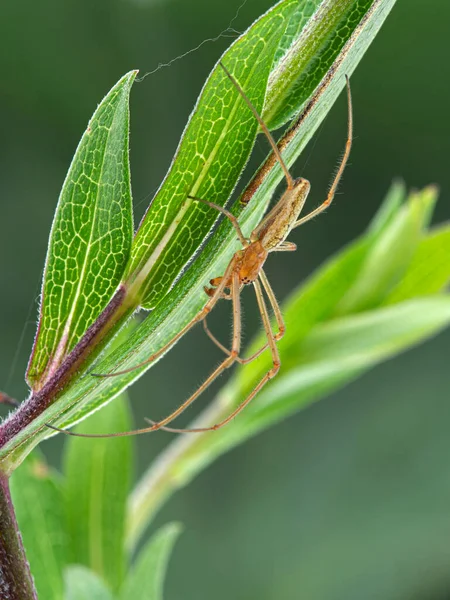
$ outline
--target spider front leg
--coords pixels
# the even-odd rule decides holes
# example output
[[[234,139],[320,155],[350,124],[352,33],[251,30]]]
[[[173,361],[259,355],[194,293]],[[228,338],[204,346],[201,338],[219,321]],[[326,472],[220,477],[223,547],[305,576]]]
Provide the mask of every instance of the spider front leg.
[[[293,227],[294,228],[298,227],[317,216],[329,207],[333,200],[338,186],[348,161],[351,149],[353,136],[353,117],[352,98],[350,84],[348,76],[346,76],[348,113],[348,117],[347,138],[344,152],[328,193],[326,199],[317,207],[296,222]]]
[[[223,207],[207,200],[194,196],[187,196],[189,198],[202,203],[213,208],[219,212],[223,214],[228,218],[235,229],[239,239],[244,247],[248,245],[248,241],[243,234],[238,221],[236,217],[229,211]]]
[[[211,297],[215,294],[217,287],[220,286],[223,280],[223,277],[218,277],[210,280],[210,286],[204,286],[204,290],[207,295]],[[232,295],[230,291],[226,292],[226,289],[230,290],[229,286],[226,284],[223,290],[220,295],[220,298],[228,300],[232,300]]]

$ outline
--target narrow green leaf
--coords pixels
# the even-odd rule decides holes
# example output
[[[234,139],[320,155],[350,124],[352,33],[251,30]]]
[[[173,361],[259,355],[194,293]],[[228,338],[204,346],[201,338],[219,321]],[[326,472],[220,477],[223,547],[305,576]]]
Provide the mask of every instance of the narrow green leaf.
[[[394,181],[389,190],[385,198],[381,207],[369,225],[368,232],[371,236],[376,237],[385,229],[396,216],[401,206],[406,202],[407,196],[407,192],[405,184],[401,181]]]
[[[283,57],[310,21],[318,7],[323,3],[323,0],[298,0],[297,6],[292,14],[285,32],[281,40],[275,56],[275,64],[277,64]]]
[[[392,291],[385,300],[384,304],[394,304],[417,296],[428,295],[440,292],[450,284],[450,225],[447,224],[436,228],[421,242],[414,255],[407,271],[401,281]]]
[[[355,283],[338,304],[335,310],[336,314],[347,314],[374,307],[380,303],[401,279],[406,271],[423,236],[423,230],[428,225],[431,213],[437,199],[437,189],[431,186],[419,192],[413,193],[407,202],[398,210],[396,215],[378,236]]]
[[[65,524],[61,483],[55,472],[48,467],[43,457],[39,454],[33,452],[11,478],[11,489],[12,497],[27,556],[29,561],[39,598],[46,599],[59,600],[63,598],[63,570],[66,565],[67,559],[68,540]]]
[[[298,0],[297,5],[293,12],[288,25],[281,40],[275,55],[275,66],[280,61],[292,45],[298,38],[303,30],[310,21],[319,6],[322,4],[323,0]]]
[[[329,75],[330,64],[337,63],[352,52],[352,45],[358,44],[360,57],[369,46],[379,28],[394,4],[396,0],[324,0],[321,2],[301,3],[298,9],[300,14],[312,4],[316,10],[305,27],[301,27],[299,19],[296,37],[291,38],[289,47],[271,75],[263,117],[271,129],[275,129],[283,125],[305,107],[310,97],[325,77]],[[293,22],[288,31],[295,27]],[[282,43],[289,39],[287,34]]]
[[[374,365],[431,336],[450,324],[450,296],[439,296],[410,301],[385,308],[343,318],[318,326],[297,344],[292,339],[290,344],[280,344],[282,367],[280,373],[230,425],[214,432],[179,437],[167,448],[140,481],[133,494],[129,512],[128,545],[133,547],[160,506],[174,491],[190,482],[197,474],[219,456],[254,435],[314,401],[349,382]],[[245,378],[246,366],[220,393],[213,405],[208,408],[202,416],[189,426],[208,427],[226,417],[245,397],[253,385],[253,378]]]
[[[106,586],[98,575],[82,565],[70,565],[65,572],[65,593],[64,600],[114,600],[112,593]]]
[[[258,124],[250,110],[221,67],[217,65],[207,81],[178,148],[175,159],[166,178],[139,227],[132,249],[132,259],[127,273],[132,280],[138,278],[144,307],[152,308],[167,292],[178,274],[202,243],[218,216],[217,210],[194,202],[187,196],[196,196],[221,205],[227,201],[248,159],[256,136]],[[288,22],[289,16],[296,4],[296,0],[284,0],[262,17],[226,51],[221,60],[237,79],[258,111],[262,110],[266,85],[275,53]]]
[[[406,197],[396,183],[389,191],[372,220],[364,236],[351,243],[324,263],[318,271],[314,273],[288,298],[283,308],[283,314],[287,329],[288,337],[292,332],[296,340],[302,339],[316,325],[336,316],[337,312],[336,308],[350,292],[354,288],[359,285],[361,277],[365,277],[367,273],[366,265],[389,231]],[[253,342],[248,350],[249,356],[265,343],[265,337],[262,331]],[[253,366],[255,379],[261,372],[260,366],[255,362]]]
[[[222,453],[284,417],[351,381],[372,365],[391,356],[432,335],[448,323],[450,300],[448,296],[422,299],[400,304],[391,311],[377,310],[336,320],[334,309],[336,305],[361,274],[366,258],[390,229],[398,216],[391,209],[393,194],[389,194],[365,235],[331,259],[291,295],[282,308],[287,327],[286,335],[278,345],[281,353],[282,367],[280,373],[230,425],[219,431],[191,436],[184,436],[171,444],[142,479],[133,492],[129,515],[128,544],[132,547],[157,509],[174,490],[186,484],[202,469]],[[220,421],[241,402],[271,366],[270,354],[266,352],[256,361],[239,370],[213,403],[193,426],[209,426]],[[433,245],[435,251],[428,254],[430,272],[437,272],[437,279],[442,283],[444,274],[448,277],[450,268],[445,258],[445,250],[450,242],[448,226],[427,235],[418,247],[423,260]],[[422,295],[422,277],[411,277],[407,298]],[[421,274],[425,277],[422,261],[413,259],[410,266],[411,274],[416,274],[415,264],[421,265]],[[264,343],[265,339],[261,334],[249,351],[253,351]],[[402,204],[395,202],[398,213],[405,214]],[[413,196],[409,202],[417,202]],[[419,286],[413,289],[415,280]]]
[[[107,304],[120,280],[130,253],[133,230],[130,179],[128,158],[129,109],[128,105],[131,86],[137,74],[133,71],[124,76],[112,89],[100,104],[92,117],[77,149],[62,189],[51,232],[43,282],[38,331],[28,369],[27,378],[32,388],[39,388],[55,370]]]
[[[163,587],[169,559],[174,545],[181,531],[181,526],[176,523],[171,523],[163,527],[155,534],[141,551],[138,556],[135,564],[127,577],[120,595],[121,600],[163,600]]]
[[[410,346],[427,336],[432,335],[447,325],[450,318],[450,296],[433,296],[425,298],[407,301],[391,306],[354,315],[346,316],[317,326],[305,340],[301,341],[297,347],[291,344],[290,348],[295,354],[291,363],[300,366],[304,365],[338,361],[342,364],[350,363],[355,366],[363,366],[372,365],[385,356],[391,356],[404,347]]]
[[[323,394],[323,388],[330,390],[341,386],[363,371],[436,334],[450,324],[450,296],[437,296],[408,301],[392,306],[355,315],[346,316],[318,326],[304,339],[295,344],[294,338],[281,347],[283,370],[280,376],[259,395],[258,399],[240,419],[236,419],[236,431],[223,434],[224,442],[227,435],[233,436],[233,446],[240,435],[247,437],[301,408]],[[243,390],[242,382],[227,389],[230,398],[235,394],[234,404],[248,386]]]
[[[122,582],[126,569],[126,558],[124,548],[124,526],[127,496],[131,482],[133,440],[129,438],[111,439],[93,439],[71,438],[67,441],[65,450],[66,508],[70,538],[70,562],[85,565],[102,577],[113,590],[118,589]],[[97,412],[76,429],[80,433],[105,432],[130,429],[131,424],[128,402],[122,397],[117,399],[101,412]]]

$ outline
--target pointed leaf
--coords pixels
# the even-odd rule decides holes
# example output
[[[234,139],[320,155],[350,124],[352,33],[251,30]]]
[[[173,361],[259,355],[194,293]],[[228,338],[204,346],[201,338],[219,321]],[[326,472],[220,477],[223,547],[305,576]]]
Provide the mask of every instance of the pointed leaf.
[[[292,45],[299,37],[301,33],[309,22],[318,8],[323,2],[323,0],[299,0],[289,21],[288,26],[281,40],[275,56],[275,65],[281,60]]]
[[[421,242],[414,255],[410,265],[402,280],[385,300],[385,304],[393,304],[421,295],[429,295],[440,292],[450,284],[450,224],[436,228]]]
[[[231,425],[217,431],[177,438],[162,454],[154,466],[143,477],[132,496],[129,514],[128,544],[132,549],[161,504],[176,490],[190,482],[197,474],[219,456],[259,432],[334,390],[338,389],[374,365],[431,336],[450,324],[450,296],[409,301],[393,306],[339,319],[316,327],[310,334],[296,345],[292,338],[289,345],[279,344],[283,368],[280,373],[234,421]],[[221,392],[213,405],[208,408],[202,416],[189,426],[208,427],[226,417],[246,396],[254,385],[253,378],[245,379],[245,367]],[[164,470],[160,470],[160,464],[164,464]]]
[[[357,281],[341,300],[335,310],[336,314],[347,314],[370,308],[379,304],[401,279],[406,271],[423,236],[423,230],[428,225],[431,213],[437,199],[437,189],[431,186],[419,192],[412,194],[407,203],[397,211],[395,216],[377,239],[366,259]]]
[[[195,475],[219,455],[271,424],[350,381],[372,365],[391,356],[432,335],[449,323],[450,300],[448,296],[427,298],[401,303],[393,311],[376,310],[340,319],[335,319],[334,308],[345,293],[358,279],[366,258],[398,217],[386,207],[392,204],[392,193],[387,198],[364,237],[351,245],[330,260],[289,298],[282,308],[287,326],[286,336],[279,342],[282,364],[281,372],[257,397],[249,407],[230,425],[216,432],[183,437],[173,442],[135,488],[130,507],[128,544],[132,547],[141,534],[152,515],[173,491],[189,482]],[[210,426],[224,418],[241,402],[271,366],[270,355],[266,352],[256,361],[237,371],[236,375],[193,426]],[[422,295],[422,281],[424,277],[428,290],[433,287],[423,268],[426,254],[429,258],[428,268],[442,287],[443,275],[450,276],[448,263],[445,259],[445,249],[450,240],[447,227],[427,234],[415,254],[422,259],[411,262],[411,277],[408,288],[408,298]],[[259,335],[258,342],[252,345],[251,352],[264,343],[264,337]],[[414,277],[416,263],[422,276]],[[405,210],[398,204],[397,212]],[[390,213],[389,219],[381,217]],[[435,252],[425,253],[433,248]],[[159,470],[164,463],[164,471]]]
[[[127,496],[131,481],[133,440],[129,438],[111,439],[97,439],[69,438],[65,448],[66,508],[70,538],[70,562],[85,565],[95,572],[114,589],[118,589],[122,582],[126,568],[126,559],[124,547],[124,527]],[[104,411],[96,413],[77,428],[78,433],[105,432],[130,429],[131,422],[128,404],[125,398],[121,397],[112,402]]]
[[[264,391],[248,412],[253,414],[244,415],[238,427],[245,436],[251,434],[319,397],[317,389],[322,396],[324,388],[330,390],[350,380],[372,366],[432,336],[450,324],[450,296],[437,296],[408,301],[392,306],[334,320],[316,327],[312,333],[297,344],[293,339],[281,350],[285,358],[283,375]],[[238,438],[240,432],[234,431],[234,440]]]
[[[128,152],[129,112],[128,105],[130,89],[136,75],[135,70],[124,76],[112,89],[100,104],[90,121],[76,152],[62,189],[51,232],[43,282],[38,331],[26,377],[33,388],[40,388],[79,340],[87,328],[94,322],[113,294],[121,278],[129,255],[133,230]]]
[[[390,187],[381,207],[369,225],[368,233],[376,238],[382,230],[386,229],[393,219],[395,219],[400,207],[406,202],[407,196],[407,192],[405,184],[401,181],[395,181]]]
[[[123,600],[163,600],[163,586],[169,559],[174,545],[181,531],[180,525],[176,523],[172,523],[163,527],[155,533],[145,547],[140,551],[135,564],[129,573],[119,597]]]
[[[48,467],[43,457],[38,453],[32,453],[11,478],[11,493],[26,552],[34,579],[39,598],[51,598],[55,600],[60,600],[63,596],[63,570],[66,565],[68,554],[68,538],[64,519],[62,486],[56,473]]]
[[[320,2],[300,2],[298,9],[301,15],[312,4],[316,10],[309,20],[306,27],[297,27],[297,35],[289,40],[288,33],[282,42],[284,48],[288,40],[291,44],[271,75],[263,117],[271,129],[276,129],[294,117],[306,104],[323,79],[328,75],[331,62],[337,64],[351,53],[354,45],[359,47],[359,53],[363,54],[394,4],[396,0],[324,0]],[[353,69],[349,68],[346,73],[349,75]],[[288,31],[295,27],[292,23]]]
[[[114,600],[113,595],[98,575],[84,566],[78,565],[70,565],[65,572],[65,593],[64,600]]]

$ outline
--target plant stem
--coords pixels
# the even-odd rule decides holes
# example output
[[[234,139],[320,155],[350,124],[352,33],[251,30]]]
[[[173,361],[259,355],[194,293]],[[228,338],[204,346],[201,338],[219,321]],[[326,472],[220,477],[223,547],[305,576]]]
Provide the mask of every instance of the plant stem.
[[[175,491],[187,485],[205,465],[212,461],[215,457],[211,454],[207,436],[215,435],[210,432],[205,433],[177,435],[173,441],[161,453],[144,474],[131,495],[128,508],[127,538],[126,543],[130,551],[134,550],[145,530],[159,509]],[[208,427],[224,418],[236,404],[236,399],[226,386],[218,395],[211,405],[204,410],[192,424],[193,427]]]
[[[2,600],[37,600],[37,595],[23,546],[11,499],[7,476],[1,473],[0,478],[0,596]]]
[[[64,360],[58,369],[39,390],[33,392],[29,398],[19,406],[18,410],[0,426],[0,448],[4,445],[47,409],[69,385],[74,376],[83,372],[119,327],[130,315],[136,308],[129,303],[124,287],[119,289],[106,308],[72,351]]]

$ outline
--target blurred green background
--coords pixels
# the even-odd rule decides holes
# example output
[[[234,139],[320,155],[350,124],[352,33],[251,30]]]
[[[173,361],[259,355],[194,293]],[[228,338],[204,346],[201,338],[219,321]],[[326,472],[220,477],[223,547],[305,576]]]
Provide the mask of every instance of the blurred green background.
[[[254,600],[450,599],[450,415],[449,389],[450,331],[446,334],[370,372],[352,385],[229,453],[167,504],[155,524],[177,519],[186,525],[170,564],[165,600],[208,598]],[[21,399],[28,393],[22,377],[34,335],[41,275],[49,230],[60,187],[81,134],[96,105],[123,73],[137,66],[144,74],[227,28],[242,0],[212,3],[205,0],[3,0],[0,24],[0,100],[1,122],[0,169],[0,247],[2,282],[0,298],[0,388]],[[350,164],[334,206],[324,215],[293,234],[299,252],[272,258],[267,269],[280,300],[329,255],[363,231],[394,177],[402,176],[409,186],[419,187],[434,181],[442,187],[435,222],[449,218],[449,185],[450,84],[448,77],[450,2],[443,0],[400,0],[352,78],[356,136]],[[131,164],[136,213],[138,220],[166,172],[180,136],[206,75],[230,40],[224,37],[156,72],[134,87],[131,106]],[[219,358],[200,330],[194,331],[130,391],[137,424],[141,425],[143,416],[162,417],[193,390]],[[346,105],[342,96],[293,171],[312,181],[311,206],[322,200],[345,139]],[[162,433],[139,438],[139,474],[172,438]],[[273,3],[269,0],[247,0],[232,26],[241,31]],[[51,463],[59,466],[64,440],[59,436],[42,445]],[[216,332],[226,339],[230,318],[222,306],[212,321]],[[247,307],[246,330],[250,336],[259,322],[250,297]],[[268,146],[261,138],[254,153],[255,166],[263,159]],[[213,389],[198,404],[203,407],[212,396]]]

